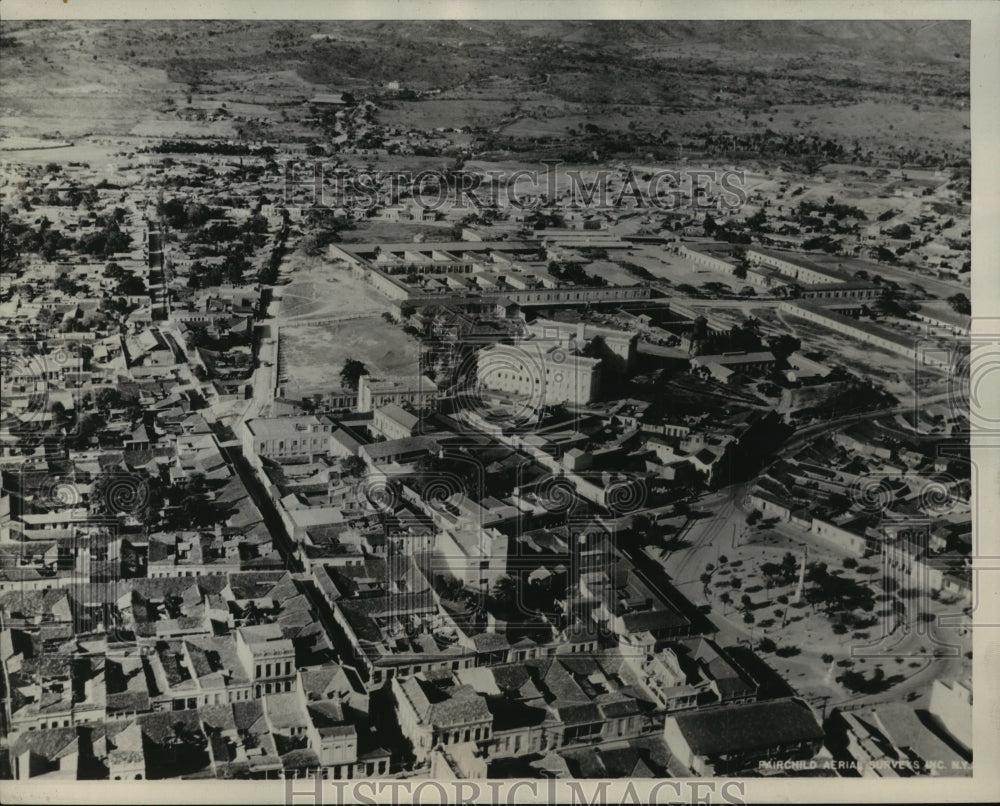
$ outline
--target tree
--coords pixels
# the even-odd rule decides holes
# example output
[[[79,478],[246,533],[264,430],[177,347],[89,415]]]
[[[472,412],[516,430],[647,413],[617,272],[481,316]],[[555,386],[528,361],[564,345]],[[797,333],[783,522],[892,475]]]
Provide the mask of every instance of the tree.
[[[795,573],[798,565],[798,560],[791,552],[787,552],[782,559],[781,564],[785,577],[789,579],[794,578]]]
[[[126,274],[119,279],[117,287],[117,294],[123,296],[136,296],[146,294],[147,290],[144,282],[141,277],[130,274]]]
[[[361,376],[370,374],[363,362],[349,358],[345,362],[340,374],[341,381],[345,388],[355,391],[358,389],[359,381]]]
[[[97,434],[106,424],[104,417],[97,413],[89,413],[78,419],[72,437],[72,441],[76,448],[83,449],[89,447],[92,440]]]
[[[777,651],[777,645],[772,639],[765,637],[760,640],[757,647],[758,651],[767,653]]]
[[[171,497],[173,503],[180,505],[176,518],[175,526],[182,528],[206,528],[212,526],[224,517],[218,506],[210,498],[204,474],[195,472],[183,483],[174,489],[174,493]]]
[[[350,456],[342,457],[340,461],[340,469],[343,476],[350,476],[359,477],[364,474],[366,466],[364,460],[357,456],[351,455]]]
[[[784,575],[782,567],[776,563],[772,562],[763,562],[760,567],[760,571],[766,582],[779,581],[783,581]]]
[[[498,601],[510,604],[516,603],[517,587],[516,581],[510,576],[505,575],[501,577],[494,583],[493,596]]]
[[[723,615],[725,615],[726,609],[732,602],[732,597],[728,592],[724,592],[720,595],[719,599],[723,606]]]
[[[959,293],[947,298],[947,300],[954,311],[960,314],[967,315],[971,315],[971,303],[964,293]]]
[[[54,421],[57,426],[63,423],[67,418],[67,413],[64,404],[58,401],[54,401],[51,405],[50,408]]]
[[[97,515],[116,517],[126,515],[130,516],[142,522],[148,522],[152,510],[158,509],[162,502],[158,489],[151,478],[144,474],[131,472],[112,467],[104,471],[94,480],[89,497],[91,509]]]
[[[768,225],[766,211],[762,208],[753,215],[746,219],[746,223],[748,230],[755,232],[768,232],[772,229]]]
[[[422,494],[433,496],[460,493],[479,501],[483,494],[483,483],[480,477],[480,465],[470,460],[461,452],[454,452],[440,456],[431,454],[421,457],[414,466],[422,480]]]
[[[74,296],[78,294],[80,290],[80,286],[67,275],[63,274],[56,278],[54,284],[54,288],[69,296]]]
[[[802,341],[786,333],[780,335],[768,340],[768,347],[776,359],[783,360],[802,347]]]

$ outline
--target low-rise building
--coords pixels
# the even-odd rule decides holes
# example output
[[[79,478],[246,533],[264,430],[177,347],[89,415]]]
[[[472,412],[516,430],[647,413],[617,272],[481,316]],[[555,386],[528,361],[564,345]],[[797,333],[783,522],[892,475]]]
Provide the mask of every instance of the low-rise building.
[[[404,376],[382,376],[362,375],[358,383],[358,398],[357,411],[366,412],[390,404],[402,405],[408,404],[416,409],[432,408],[436,405],[439,395],[438,387],[429,377],[420,375]]]
[[[381,434],[388,440],[404,439],[412,436],[419,425],[420,418],[395,403],[390,403],[374,409],[373,428]]]
[[[585,404],[594,401],[599,395],[601,378],[600,359],[586,357],[555,344],[540,343],[536,345],[529,340],[518,345],[494,344],[479,351],[477,366],[477,382],[483,388],[494,392],[511,394],[528,400],[532,406],[538,407],[562,403]]]
[[[332,420],[324,416],[303,415],[290,417],[268,418],[257,418],[243,423],[243,448],[245,456],[273,459],[308,459],[326,455],[330,449],[330,436],[336,428]]]
[[[250,675],[256,696],[260,698],[264,694],[293,691],[296,687],[295,649],[292,641],[284,637],[280,625],[272,623],[240,628],[236,631],[236,645],[239,656]]]
[[[787,277],[802,284],[819,284],[824,285],[848,281],[850,278],[835,271],[823,268],[803,255],[755,246],[747,249],[746,256],[751,265],[770,267],[780,272]]]
[[[724,705],[668,716],[665,722],[664,738],[673,756],[696,776],[731,775],[764,768],[768,765],[792,760],[811,759],[821,748],[824,736],[823,730],[809,706],[797,697],[748,703]]]
[[[460,683],[450,671],[427,672],[402,679],[395,678],[392,684],[401,731],[411,742],[418,761],[428,760],[433,750],[440,746],[447,748],[460,744],[483,743],[491,739],[493,718],[485,699],[470,685]]]

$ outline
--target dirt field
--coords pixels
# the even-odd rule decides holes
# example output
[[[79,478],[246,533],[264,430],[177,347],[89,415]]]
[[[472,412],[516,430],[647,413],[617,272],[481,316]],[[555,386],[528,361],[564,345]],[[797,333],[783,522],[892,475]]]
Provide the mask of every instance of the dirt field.
[[[279,288],[280,305],[274,310],[282,328],[310,319],[326,316],[338,317],[356,314],[379,314],[386,309],[386,299],[361,279],[351,274],[350,270],[335,267],[323,258],[307,256],[295,251],[281,266],[281,275],[292,280],[290,284]]]
[[[281,274],[292,279],[291,283],[278,289],[280,302],[275,306],[274,312],[280,326],[280,370],[283,381],[300,383],[306,386],[322,384],[336,378],[347,357],[361,360],[371,371],[398,374],[414,372],[417,364],[417,344],[398,327],[383,320],[380,315],[386,310],[386,300],[362,279],[318,257],[309,257],[295,251],[282,265]]]
[[[634,250],[634,255],[623,258],[644,268],[657,278],[669,281],[675,285],[686,284],[697,287],[709,282],[719,282],[737,291],[744,286],[746,282],[725,274],[704,268],[683,257],[667,253],[663,248],[646,247]]]
[[[610,285],[623,286],[630,286],[641,282],[640,278],[633,275],[628,272],[618,264],[607,260],[598,260],[585,265],[585,270],[588,274],[604,278]]]
[[[767,114],[751,115],[749,120],[756,120],[778,132],[793,132],[806,127],[827,132],[830,137],[859,139],[862,143],[894,137],[923,141],[932,140],[955,147],[968,148],[969,132],[962,124],[969,124],[969,112],[923,106],[918,109],[903,103],[865,101],[860,103],[825,107],[806,105],[783,105]]]
[[[282,379],[305,386],[318,385],[336,379],[345,361],[350,358],[362,361],[371,373],[398,374],[410,374],[416,371],[418,357],[417,342],[396,326],[387,323],[377,315],[334,323],[311,326],[286,327],[281,329],[280,363]]]

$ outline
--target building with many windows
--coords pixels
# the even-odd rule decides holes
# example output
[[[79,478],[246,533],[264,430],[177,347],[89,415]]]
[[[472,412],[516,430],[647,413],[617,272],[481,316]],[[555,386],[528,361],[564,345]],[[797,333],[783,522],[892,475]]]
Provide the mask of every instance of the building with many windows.
[[[481,350],[478,357],[477,382],[485,390],[510,394],[526,399],[535,407],[564,403],[583,404],[594,401],[599,396],[601,375],[601,360],[580,355],[556,344],[532,344],[530,339],[519,346],[496,344]]]
[[[438,399],[438,387],[429,377],[420,375],[406,376],[380,376],[364,375],[359,378],[358,389],[358,412],[369,412],[376,408],[392,404],[400,405],[407,404],[417,408],[432,408]]]
[[[295,650],[291,640],[284,638],[280,625],[272,623],[240,628],[236,632],[236,644],[238,653],[245,666],[251,673],[256,695],[292,691],[296,686]]]
[[[394,678],[392,684],[402,733],[412,742],[414,752],[419,762],[428,759],[433,749],[439,746],[450,747],[463,744],[486,742],[491,736],[493,717],[484,698],[470,685],[460,683],[450,671],[431,670],[404,679]]]
[[[333,421],[324,416],[305,415],[300,416],[273,418],[258,418],[245,422],[243,428],[243,447],[245,456],[273,459],[308,459],[329,453],[330,436],[335,429]]]

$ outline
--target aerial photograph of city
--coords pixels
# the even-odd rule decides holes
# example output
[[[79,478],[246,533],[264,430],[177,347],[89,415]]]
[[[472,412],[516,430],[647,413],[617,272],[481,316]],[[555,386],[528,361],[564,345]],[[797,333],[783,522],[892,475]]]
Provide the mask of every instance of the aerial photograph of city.
[[[970,27],[969,20],[4,20],[0,26],[0,356],[0,778],[12,783],[103,781],[110,801],[117,783],[177,780],[337,784],[379,781],[969,778],[972,774],[975,462],[971,459],[968,372],[972,327]]]

